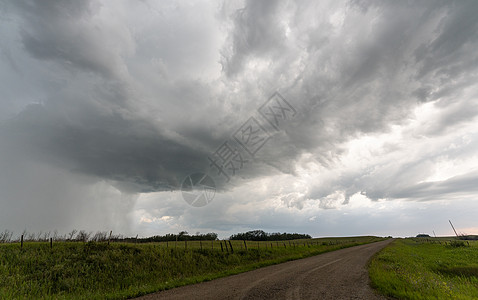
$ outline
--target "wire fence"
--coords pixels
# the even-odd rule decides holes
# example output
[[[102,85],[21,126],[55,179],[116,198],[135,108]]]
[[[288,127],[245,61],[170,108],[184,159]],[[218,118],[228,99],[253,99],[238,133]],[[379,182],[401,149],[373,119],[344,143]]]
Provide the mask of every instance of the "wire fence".
[[[14,238],[13,232],[7,230],[0,233],[0,243],[19,244],[21,249],[28,243],[49,243],[52,249],[55,243],[106,243],[143,244],[147,244],[161,247],[179,249],[204,249],[219,250],[225,252],[232,252],[240,250],[259,249],[269,249],[307,247],[320,246],[329,246],[342,244],[359,243],[370,241],[378,238],[373,236],[367,237],[318,238],[268,241],[234,240],[225,239],[203,240],[181,240],[177,238],[181,236],[176,234],[176,240],[171,240],[156,242],[145,242],[146,238],[130,237],[126,238],[122,235],[111,233],[113,232],[99,231],[95,233],[79,230],[74,230],[67,234],[59,235],[56,231],[52,232],[29,233],[25,231],[19,236]]]

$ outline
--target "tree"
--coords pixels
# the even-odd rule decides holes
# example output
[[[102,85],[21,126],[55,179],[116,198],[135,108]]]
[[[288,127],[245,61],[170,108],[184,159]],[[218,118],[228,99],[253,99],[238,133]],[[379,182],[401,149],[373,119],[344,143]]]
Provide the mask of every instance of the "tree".
[[[427,234],[419,234],[415,237],[420,238],[428,238],[431,236]]]

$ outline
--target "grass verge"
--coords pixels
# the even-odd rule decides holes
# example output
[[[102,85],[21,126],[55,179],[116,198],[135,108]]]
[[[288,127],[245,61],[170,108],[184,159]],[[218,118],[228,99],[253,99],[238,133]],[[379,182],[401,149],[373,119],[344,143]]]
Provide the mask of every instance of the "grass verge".
[[[291,246],[282,242],[270,245],[271,242],[249,242],[248,250],[240,249],[237,242],[234,252],[217,249],[194,248],[189,245],[187,249],[176,247],[166,247],[161,244],[120,244],[64,242],[54,244],[51,250],[49,243],[25,243],[22,250],[19,244],[0,244],[0,299],[124,299],[175,287],[209,280],[258,268],[264,266],[301,258],[356,245],[382,240],[375,237],[314,239],[307,242],[302,241]]]
[[[434,243],[421,239],[398,239],[374,256],[369,265],[369,273],[372,286],[378,290],[381,294],[399,299],[478,299],[478,242],[448,241],[445,245],[444,240]]]

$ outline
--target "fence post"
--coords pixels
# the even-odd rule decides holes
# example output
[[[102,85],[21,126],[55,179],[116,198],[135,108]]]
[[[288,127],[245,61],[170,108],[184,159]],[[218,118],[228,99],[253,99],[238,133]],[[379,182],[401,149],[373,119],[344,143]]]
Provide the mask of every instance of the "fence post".
[[[247,245],[245,240],[243,240],[245,248],[246,251],[247,249]]]
[[[50,236],[50,247],[52,250],[52,244],[53,240]]]
[[[226,252],[230,252],[229,251],[227,244],[227,241],[224,240],[224,244],[226,249]]]
[[[234,253],[233,247],[231,241],[230,240],[228,241],[231,249],[231,253]]]
[[[108,242],[108,246],[110,244],[111,236],[112,235],[112,231],[111,230],[109,235]]]
[[[24,236],[22,233],[21,238],[21,249],[23,249],[23,244]]]
[[[223,245],[222,246],[222,241],[220,241],[221,251],[224,252]]]

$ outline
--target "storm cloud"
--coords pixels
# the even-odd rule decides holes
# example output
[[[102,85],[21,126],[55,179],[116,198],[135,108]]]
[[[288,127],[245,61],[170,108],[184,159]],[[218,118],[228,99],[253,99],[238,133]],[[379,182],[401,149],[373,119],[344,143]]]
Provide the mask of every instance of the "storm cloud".
[[[20,1],[0,4],[1,39],[0,52],[0,204],[1,226],[15,230],[85,227],[92,230],[107,228],[144,234],[182,229],[229,232],[258,227],[283,230],[281,219],[290,219],[303,232],[319,212],[349,210],[355,216],[371,214],[366,208],[354,207],[353,201],[370,201],[371,205],[389,205],[391,216],[396,203],[432,203],[436,201],[469,201],[476,194],[477,160],[478,71],[478,4],[474,1],[423,1],[419,3],[359,1],[224,1],[119,3],[111,1]],[[233,135],[251,116],[261,124],[271,137],[253,158],[243,151],[245,165],[226,182],[207,160],[226,141],[241,150]],[[181,198],[181,183],[190,173],[210,171],[215,177],[218,189],[214,202],[203,208],[191,208]],[[297,113],[275,129],[257,110],[277,91]],[[370,224],[357,234],[370,232],[377,224]],[[338,228],[323,218],[322,226]],[[474,227],[468,220],[462,227]]]

